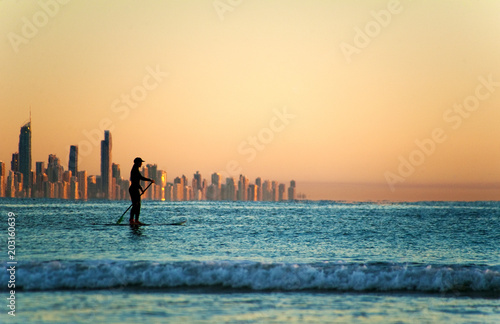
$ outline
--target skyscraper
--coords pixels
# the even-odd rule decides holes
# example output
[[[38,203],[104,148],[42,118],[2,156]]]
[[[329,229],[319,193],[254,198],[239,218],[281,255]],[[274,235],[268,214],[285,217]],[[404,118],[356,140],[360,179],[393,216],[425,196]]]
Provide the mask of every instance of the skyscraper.
[[[112,192],[113,185],[112,180],[112,139],[110,131],[106,130],[104,133],[104,140],[101,141],[101,176],[102,188],[101,192],[103,193],[103,198],[109,199],[113,199]]]
[[[288,200],[292,201],[296,199],[296,182],[293,180],[291,180],[290,183],[290,187],[288,189]]]
[[[249,184],[248,189],[247,200],[250,201],[257,201],[257,190],[258,186],[254,184]]]
[[[213,200],[220,200],[221,198],[221,192],[222,178],[220,174],[218,173],[213,173],[211,177],[212,185],[216,186],[215,187],[215,195]]]
[[[11,171],[15,172],[19,172],[19,153],[17,152],[12,154],[11,165]]]
[[[156,183],[157,184],[162,180],[157,178],[158,174],[158,166],[155,164],[147,164],[146,167],[148,168],[148,172],[149,178],[154,180]]]
[[[0,197],[5,197],[6,176],[5,163],[1,161],[0,162]]]
[[[23,175],[23,189],[25,192],[27,197],[31,197],[31,184],[32,180],[31,171],[32,166],[31,149],[31,120],[21,127],[19,139],[19,170]]]
[[[173,187],[172,195],[173,197],[173,201],[183,201],[183,187],[184,187],[182,178],[178,177],[177,176],[174,180]]]
[[[7,178],[6,189],[6,197],[13,198],[14,198],[16,193],[15,182],[15,172],[12,170],[10,170]]]
[[[158,177],[157,177],[160,181],[159,180],[160,192],[160,200],[165,201],[166,199],[166,195],[165,197],[166,191],[165,193],[165,188],[167,184],[167,172],[162,170],[158,170]]]
[[[233,177],[230,177],[226,178],[226,192],[225,199],[229,201],[233,201],[237,200],[236,187],[235,180]]]
[[[44,162],[36,162],[36,172],[37,176],[45,173],[45,166]]]
[[[193,177],[196,182],[196,188],[193,184],[193,190],[202,190],[202,177],[198,170],[194,175]]]
[[[38,161],[35,164],[35,174],[36,176],[34,182],[33,180],[32,196],[37,197],[35,198],[40,198],[44,196],[43,191],[43,183],[45,178],[47,178],[46,181],[48,181],[48,177],[45,173],[45,166],[44,162]]]
[[[179,177],[176,177],[174,180],[174,185],[173,190],[174,188],[173,195],[174,201],[182,201],[184,200],[184,196],[183,195],[185,183],[184,184],[184,179]]]
[[[78,173],[78,146],[74,145],[71,145],[70,148],[69,159],[68,170],[71,171],[73,176],[76,176]]]
[[[121,171],[120,164],[118,164],[112,163],[112,177],[117,179],[117,180],[121,179]]]
[[[238,200],[241,201],[247,201],[248,193],[249,179],[244,176],[245,175],[240,175],[238,185]]]
[[[77,176],[78,180],[79,192],[80,199],[85,200],[89,199],[88,198],[88,192],[87,171],[79,171]]]
[[[120,164],[118,164],[112,163],[112,179],[113,187],[112,185],[113,191],[113,199],[114,199],[118,200],[123,199],[122,191],[120,185],[122,180],[121,177],[121,171]]]
[[[255,181],[255,185],[257,186],[257,201],[262,201],[263,197],[262,190],[262,180],[259,176]]]
[[[279,184],[278,187],[278,201],[284,201],[285,199],[285,192],[286,188],[285,184]]]

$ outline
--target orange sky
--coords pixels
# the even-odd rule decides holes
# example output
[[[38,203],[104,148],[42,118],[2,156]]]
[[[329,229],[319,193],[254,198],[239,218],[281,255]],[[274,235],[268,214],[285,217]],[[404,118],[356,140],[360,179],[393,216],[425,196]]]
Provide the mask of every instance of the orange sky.
[[[139,156],[167,171],[169,179],[184,174],[190,178],[198,169],[207,179],[213,171],[236,176],[242,173],[254,180],[257,176],[281,181],[326,182],[361,185],[354,196],[358,199],[411,199],[417,196],[404,188],[418,186],[421,199],[497,199],[500,185],[500,41],[500,1],[323,1],[265,0],[217,1],[0,1],[0,103],[2,117],[0,121],[0,159],[10,165],[11,154],[17,150],[20,129],[32,108],[33,161],[47,161],[48,154],[58,154],[67,168],[69,145],[80,145],[80,168],[99,175],[100,142],[104,129],[111,129],[113,138],[113,159],[127,174],[134,156]],[[311,198],[343,199],[339,192],[321,195],[311,186]],[[451,188],[445,192],[435,187]]]

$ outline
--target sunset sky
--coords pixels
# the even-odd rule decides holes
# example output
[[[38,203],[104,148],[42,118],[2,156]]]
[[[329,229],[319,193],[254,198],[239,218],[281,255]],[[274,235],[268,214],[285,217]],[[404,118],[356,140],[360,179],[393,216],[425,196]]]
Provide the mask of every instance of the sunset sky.
[[[357,1],[239,0],[169,1],[16,1],[0,0],[0,108],[0,160],[10,167],[11,155],[18,150],[19,128],[28,120],[31,106],[33,161],[47,161],[49,153],[59,156],[67,170],[69,145],[80,145],[79,169],[99,175],[100,145],[105,129],[112,130],[113,161],[120,164],[125,177],[137,155],[167,171],[169,181],[183,173],[190,178],[198,170],[208,179],[213,171],[237,177],[241,172],[253,181],[257,177],[285,182],[296,179],[299,189],[313,199],[499,200],[500,196],[500,1]]]

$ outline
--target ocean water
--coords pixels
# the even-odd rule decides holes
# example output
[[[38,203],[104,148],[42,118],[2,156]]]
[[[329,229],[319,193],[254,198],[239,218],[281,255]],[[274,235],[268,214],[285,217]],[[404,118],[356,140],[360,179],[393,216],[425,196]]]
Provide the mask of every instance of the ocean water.
[[[102,201],[22,200],[0,199],[2,249],[0,260],[4,269],[0,274],[2,301],[1,323],[314,323],[500,323],[500,202],[351,203],[324,201],[274,203],[258,202],[143,202],[141,222],[163,224],[187,220],[183,226],[155,225],[137,228],[112,225],[129,205],[127,201]],[[12,296],[10,289],[15,291],[15,316],[9,315]],[[7,288],[13,278],[15,289]],[[15,218],[15,224],[8,224],[8,218]],[[15,241],[7,239],[13,232]]]

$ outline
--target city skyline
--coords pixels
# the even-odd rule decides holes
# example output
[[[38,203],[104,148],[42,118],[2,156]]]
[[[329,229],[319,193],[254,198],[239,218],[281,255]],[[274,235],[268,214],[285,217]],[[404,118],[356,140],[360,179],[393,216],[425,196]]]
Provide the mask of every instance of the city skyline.
[[[8,174],[4,162],[0,160],[0,197],[17,198],[50,198],[82,200],[92,199],[123,200],[129,198],[128,191],[130,180],[122,177],[120,164],[114,163],[112,159],[112,133],[108,130],[104,130],[104,138],[101,142],[101,175],[88,175],[86,170],[79,171],[78,162],[78,145],[70,145],[69,151],[68,170],[64,169],[60,159],[54,154],[49,154],[47,168],[44,161],[36,161],[35,169],[26,169],[31,163],[31,136],[31,115],[30,121],[21,127],[19,139],[19,152],[12,153],[11,168]],[[240,174],[237,184],[234,177],[227,177],[224,182],[221,175],[215,172],[211,174],[211,184],[196,170],[191,185],[185,175],[176,178],[171,182],[167,182],[167,172],[158,168],[156,164],[147,163],[142,169],[142,173],[155,181],[150,190],[144,192],[144,199],[168,201],[197,201],[202,200],[225,201],[294,201],[298,197],[305,199],[305,195],[296,193],[296,184],[294,180],[290,181],[290,185],[287,190],[285,185],[276,181],[262,180],[258,177],[253,185],[246,176]]]
[[[4,42],[0,43],[0,81],[2,110],[0,160],[8,162],[18,147],[19,127],[25,124],[30,108],[37,136],[33,138],[33,161],[46,161],[47,153],[57,154],[67,167],[70,145],[78,145],[79,167],[91,174],[101,174],[100,155],[103,130],[112,131],[113,160],[124,165],[139,155],[174,174],[190,174],[196,169],[206,176],[216,171],[223,175],[274,178],[284,182],[292,176],[311,199],[358,200],[497,200],[500,195],[500,83],[499,2],[466,0],[427,2],[388,0],[360,1],[216,1],[165,1],[144,3],[133,1],[47,1],[0,1],[0,34],[4,35]]]
[[[439,184],[430,188],[417,188],[410,186],[401,186],[398,190],[399,195],[393,195],[393,199],[387,199],[387,184],[337,183],[302,181],[301,185],[302,191],[294,193],[294,199],[328,200],[347,201],[419,201],[428,200],[428,193],[430,189],[435,196],[440,198],[435,200],[446,200],[451,201],[456,200],[456,192],[460,192],[469,197],[468,201],[487,200],[497,200],[500,195],[500,185],[494,184],[488,186],[480,185],[455,185]],[[104,138],[100,142],[101,151],[100,174],[87,176],[87,171],[73,173],[79,183],[88,182],[81,179],[89,177],[93,179],[91,186],[100,188],[104,183],[97,184],[96,181],[101,181],[104,170],[109,170],[109,177],[116,177],[114,173],[118,172],[117,178],[120,179],[120,164],[113,163],[112,159],[106,158],[107,155],[111,156],[111,134],[110,130],[104,130]],[[68,160],[62,159],[55,154],[49,154],[48,161],[49,166],[56,161],[55,168],[68,166],[68,171],[74,169],[78,170],[78,145],[69,145],[67,150]],[[31,112],[30,119],[21,126],[18,148],[23,147],[24,152],[32,152],[26,143],[31,143]],[[20,171],[20,152],[14,152],[10,161],[11,169]],[[107,182],[108,191],[102,194],[105,196],[91,195],[89,199],[106,199],[110,197],[117,199],[110,193],[113,191],[111,182]],[[29,173],[30,178],[41,171],[45,162],[36,160],[36,169]],[[1,179],[4,183],[7,179],[9,168],[4,167],[6,163],[0,162],[0,175],[6,171],[6,175]],[[124,178],[125,182],[120,199],[127,199],[128,178]],[[236,169],[232,169],[232,174],[225,174],[231,178],[237,178],[242,175],[235,175]],[[193,176],[193,188],[195,180],[201,176],[198,170]],[[288,180],[274,181],[277,188]],[[80,198],[87,201],[87,190]],[[413,195],[413,199],[401,198],[409,194]],[[5,196],[5,182],[0,197]],[[60,172],[62,178],[63,170],[52,170],[56,173]],[[55,175],[49,175],[48,179],[57,179]],[[76,199],[74,193],[72,198],[69,194],[67,199]],[[262,178],[258,176],[253,177],[257,181]],[[211,197],[210,200],[218,200],[218,197]],[[370,197],[359,200],[359,196]],[[66,181],[71,185],[70,176]],[[204,195],[201,200],[207,199],[206,193]],[[27,160],[33,160],[29,154]],[[26,178],[23,173],[23,185]],[[236,201],[243,198],[236,196]],[[154,163],[154,169],[159,168]],[[490,191],[485,196],[484,191]],[[173,180],[174,185],[178,177]],[[217,171],[211,171],[218,175]],[[204,174],[211,174],[209,171]],[[118,166],[118,170],[113,169]],[[294,184],[296,180],[291,180]],[[185,175],[181,177],[186,179]]]

